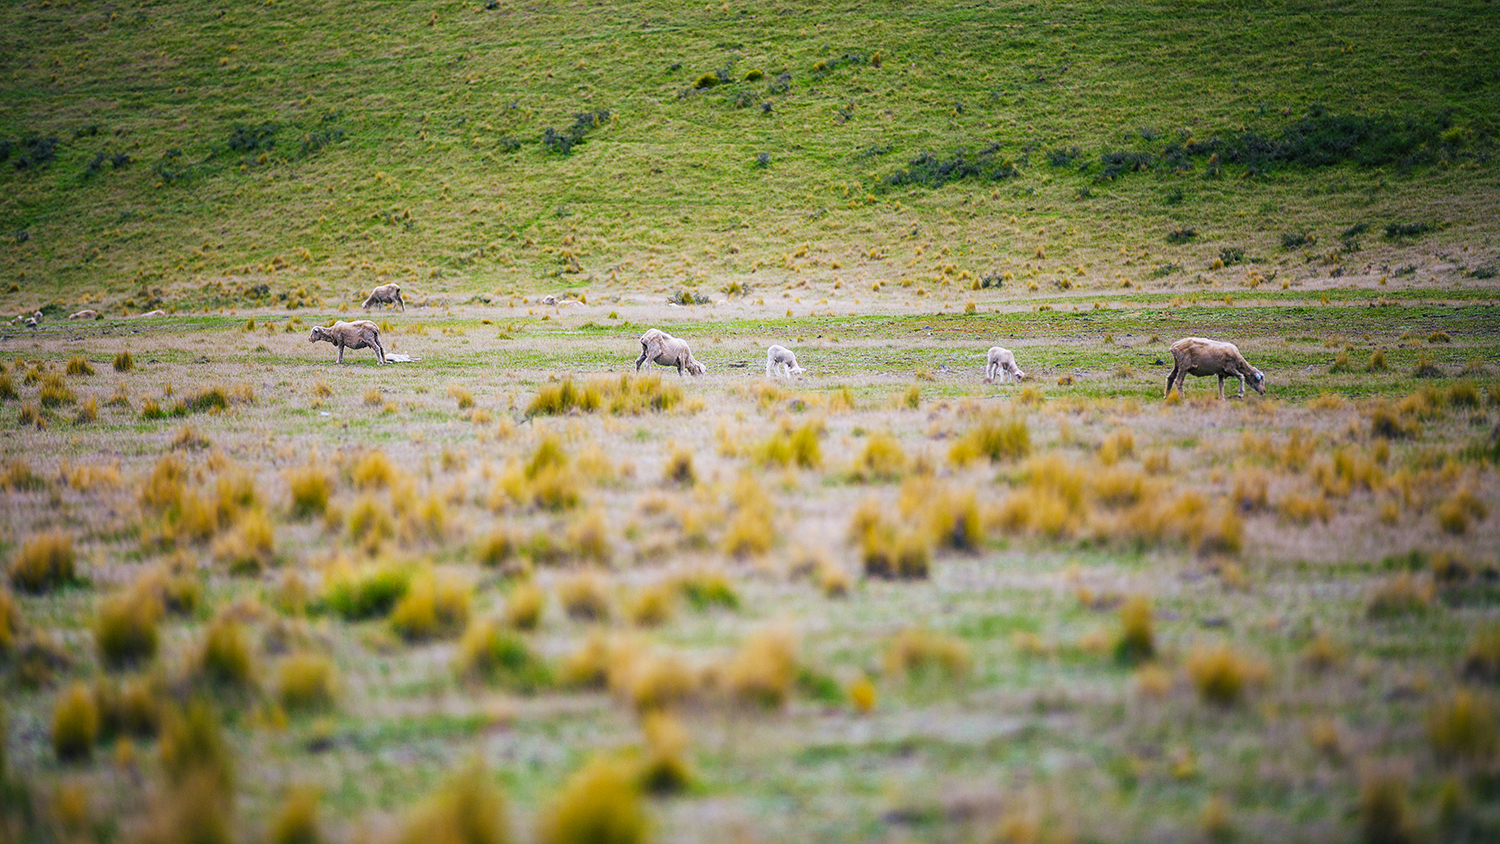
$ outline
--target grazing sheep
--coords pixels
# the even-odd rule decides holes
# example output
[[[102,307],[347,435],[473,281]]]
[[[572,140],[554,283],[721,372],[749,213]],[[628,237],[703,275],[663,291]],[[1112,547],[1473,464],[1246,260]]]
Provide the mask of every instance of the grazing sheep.
[[[402,298],[399,285],[395,283],[388,283],[374,288],[363,303],[362,307],[368,309],[374,304],[398,304],[404,313],[404,302]]]
[[[357,320],[352,322],[338,321],[331,327],[314,326],[309,337],[309,342],[324,341],[334,344],[338,349],[338,363],[342,364],[345,348],[354,349],[369,348],[374,350],[379,364],[385,364],[387,359],[379,338],[376,324],[367,320]]]
[[[804,373],[805,369],[799,366],[794,353],[790,350],[780,345],[771,345],[767,351],[766,377],[770,378],[775,376],[788,377]]]
[[[69,315],[68,320],[76,320],[81,319],[86,320],[97,319],[101,317],[98,312],[92,309],[85,309]]]
[[[988,349],[985,383],[993,383],[998,376],[1001,383],[1007,383],[1012,375],[1018,381],[1025,380],[1028,376],[1016,365],[1014,355],[1010,350],[998,346]]]
[[[156,309],[151,311],[143,313],[139,316],[144,317],[161,317],[166,315],[165,311],[160,309]]]
[[[1226,377],[1239,377],[1240,389],[1237,398],[1244,398],[1247,377],[1251,386],[1260,394],[1265,393],[1264,374],[1248,362],[1233,343],[1195,337],[1178,339],[1170,348],[1174,361],[1174,366],[1167,380],[1166,396],[1170,396],[1175,379],[1180,396],[1186,376],[1190,374],[1199,377],[1218,375],[1220,400],[1225,399],[1223,385]]]
[[[636,370],[639,371],[643,363],[648,360],[663,366],[676,366],[680,377],[685,369],[689,374],[696,376],[705,374],[706,367],[693,358],[688,343],[683,339],[674,337],[657,329],[650,329],[641,336],[640,341],[642,349],[640,357],[636,360]]]
[[[28,317],[25,321],[24,325],[34,329],[38,327],[39,323],[39,319],[35,317]]]

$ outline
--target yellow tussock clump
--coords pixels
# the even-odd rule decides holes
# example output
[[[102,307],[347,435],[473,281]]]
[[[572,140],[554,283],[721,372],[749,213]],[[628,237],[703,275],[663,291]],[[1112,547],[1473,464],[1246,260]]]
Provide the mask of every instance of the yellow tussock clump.
[[[75,579],[75,555],[72,536],[61,531],[49,531],[33,536],[24,543],[11,560],[8,573],[11,584],[22,591],[33,592],[44,592],[72,583]]]
[[[482,764],[475,762],[465,771],[430,795],[408,815],[401,832],[395,839],[396,844],[504,844],[512,840],[507,807],[503,797]]]
[[[1465,759],[1485,764],[1494,759],[1500,746],[1500,716],[1492,699],[1472,690],[1460,688],[1449,699],[1439,702],[1429,710],[1426,721],[1427,734],[1435,755],[1444,760]]]
[[[689,742],[688,734],[676,717],[669,712],[653,712],[646,715],[641,726],[645,741],[645,752],[640,764],[639,781],[644,791],[654,794],[680,793],[692,783],[693,773],[685,755]]]
[[[87,686],[81,683],[76,683],[59,697],[53,711],[52,732],[52,744],[58,759],[64,762],[89,759],[100,729],[99,715],[96,703]]]
[[[155,655],[159,643],[158,620],[163,608],[156,596],[144,589],[133,589],[103,599],[96,613],[94,625],[95,644],[101,660],[105,666],[117,668],[148,660]]]
[[[537,822],[538,840],[541,844],[639,844],[647,839],[648,825],[638,778],[624,762],[601,757],[594,759],[572,777],[553,801],[541,814]]]
[[[537,628],[545,611],[546,603],[546,596],[544,591],[534,583],[527,581],[516,585],[507,596],[502,618],[506,626],[518,630],[529,631]]]
[[[969,673],[971,663],[968,648],[961,640],[921,628],[906,628],[891,638],[887,644],[884,659],[886,672],[890,675],[922,678],[938,671],[951,680],[961,679]]]
[[[1264,665],[1241,656],[1227,645],[1221,644],[1213,647],[1197,647],[1190,653],[1186,663],[1186,669],[1189,677],[1205,702],[1227,707],[1240,702],[1250,686],[1263,683],[1267,676],[1267,670]]]
[[[290,788],[284,797],[282,805],[270,830],[270,841],[274,844],[318,844],[325,839],[318,825],[319,793],[315,789],[304,787]]]
[[[471,591],[467,585],[452,577],[441,577],[430,571],[425,571],[413,578],[404,594],[393,607],[390,614],[390,622],[394,631],[408,641],[423,641],[435,638],[448,638],[458,635],[468,623]]]
[[[610,614],[610,600],[606,581],[602,574],[596,571],[584,570],[561,582],[557,588],[559,602],[568,616],[576,620],[599,621],[607,619]]]
[[[286,711],[294,713],[323,711],[334,707],[337,697],[337,672],[331,660],[324,656],[308,652],[297,652],[283,658],[278,668],[277,679],[277,698]]]
[[[785,702],[796,680],[797,666],[795,638],[788,629],[770,628],[758,631],[746,639],[728,666],[725,678],[728,690],[736,701],[769,709],[780,708]]]

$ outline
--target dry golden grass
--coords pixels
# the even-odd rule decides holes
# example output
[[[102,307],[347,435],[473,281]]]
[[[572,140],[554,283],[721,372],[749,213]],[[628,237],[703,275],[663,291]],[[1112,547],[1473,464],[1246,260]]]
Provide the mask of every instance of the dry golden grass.
[[[517,584],[507,596],[502,618],[507,627],[524,631],[533,630],[538,627],[546,607],[546,593],[534,582],[526,581]]]
[[[1462,759],[1484,764],[1494,760],[1500,747],[1500,714],[1490,696],[1463,688],[1458,688],[1451,697],[1436,704],[1429,710],[1426,720],[1427,735],[1435,754],[1444,760]]]
[[[543,810],[537,822],[537,840],[542,844],[595,844],[602,841],[611,844],[640,844],[648,839],[648,820],[638,778],[627,763],[598,756],[570,778],[556,798]]]
[[[1263,663],[1244,657],[1227,645],[1222,643],[1214,647],[1199,646],[1190,652],[1185,666],[1188,676],[1205,702],[1227,707],[1239,703],[1251,687],[1263,683],[1268,675],[1268,669]]]
[[[727,667],[725,681],[728,691],[738,703],[770,709],[780,708],[786,701],[795,682],[797,673],[796,641],[790,630],[779,627],[771,627],[754,632],[744,641]]]
[[[155,656],[159,641],[158,623],[162,608],[156,596],[145,590],[132,589],[103,599],[99,604],[93,627],[95,645],[100,658],[105,665],[117,668],[148,660]]]
[[[11,559],[8,571],[9,581],[18,589],[30,592],[44,592],[72,583],[75,579],[75,554],[72,537],[65,532],[54,530],[35,535],[28,539]]]
[[[287,711],[295,713],[323,711],[334,707],[337,696],[337,673],[332,661],[325,656],[309,652],[295,652],[281,659],[277,672],[276,694],[278,700]]]
[[[576,573],[561,581],[557,587],[558,602],[571,619],[589,621],[601,621],[609,618],[611,613],[611,602],[608,583],[604,575],[597,570],[585,570]]]
[[[95,742],[99,734],[100,722],[97,705],[87,686],[82,683],[74,683],[66,692],[60,695],[54,708],[51,727],[52,746],[59,760],[64,762],[88,759],[92,754]]]
[[[968,648],[961,640],[925,629],[908,627],[889,639],[885,647],[884,662],[886,673],[891,676],[921,679],[939,673],[952,681],[966,677],[972,664]]]
[[[1121,632],[1115,646],[1115,657],[1117,661],[1131,665],[1152,659],[1156,654],[1151,604],[1147,599],[1141,596],[1136,596],[1125,602],[1120,612]]]
[[[389,618],[393,630],[407,641],[420,641],[457,636],[468,622],[470,610],[470,587],[455,578],[439,576],[430,571],[424,571],[413,577],[408,588],[392,608]]]
[[[429,796],[410,812],[399,835],[395,839],[396,844],[507,844],[512,838],[506,802],[481,763],[476,762]]]

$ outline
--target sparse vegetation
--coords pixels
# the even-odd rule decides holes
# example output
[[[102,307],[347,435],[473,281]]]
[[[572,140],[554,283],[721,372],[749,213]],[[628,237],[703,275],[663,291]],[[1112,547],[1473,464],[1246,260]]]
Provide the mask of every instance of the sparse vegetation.
[[[1496,520],[1500,450],[1493,208],[1499,51],[1485,4],[1069,4],[808,10],[712,4],[196,4],[164,0],[109,8],[58,2],[0,6],[0,30],[27,49],[7,65],[0,121],[0,335],[0,565],[0,839],[21,841],[596,840],[984,841],[1492,840],[1500,827]],[[1266,393],[1220,402],[1210,378],[1162,401],[1170,340],[1196,334],[1235,340],[1266,373]],[[307,340],[311,324],[374,315],[392,366],[359,352],[340,365]],[[690,339],[707,373],[635,372],[636,336],[654,326]],[[77,683],[94,699],[98,732],[59,751],[53,723]],[[1019,385],[983,386],[984,349],[1015,347],[1032,376]],[[794,381],[760,377],[767,344],[792,346],[809,369]],[[361,311],[371,286],[400,284],[406,310]],[[47,534],[68,538],[71,571],[53,577],[52,555],[30,547]],[[565,786],[594,757],[612,774]]]

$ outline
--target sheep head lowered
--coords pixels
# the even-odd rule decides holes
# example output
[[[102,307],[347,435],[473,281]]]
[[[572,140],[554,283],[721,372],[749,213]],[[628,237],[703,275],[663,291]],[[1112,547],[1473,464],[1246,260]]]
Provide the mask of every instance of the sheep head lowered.
[[[1265,391],[1264,374],[1248,362],[1233,343],[1189,336],[1172,343],[1171,350],[1174,360],[1174,367],[1168,377],[1166,394],[1170,395],[1175,382],[1180,395],[1187,374],[1199,377],[1218,376],[1220,399],[1224,398],[1223,383],[1226,378],[1236,377],[1240,379],[1240,390],[1236,398],[1244,398],[1246,383],[1262,395]]]
[[[699,376],[706,373],[706,367],[693,358],[687,341],[672,336],[658,329],[650,329],[640,337],[641,353],[636,362],[637,372],[647,360],[662,366],[676,366],[680,376],[685,370],[688,374]]]
[[[985,383],[993,383],[998,376],[1001,383],[1006,383],[1012,375],[1018,382],[1024,380],[1029,376],[1017,366],[1013,352],[1004,348],[996,346],[988,350]]]
[[[379,339],[378,327],[372,322],[365,319],[349,322],[340,321],[331,326],[313,326],[308,341],[313,342],[323,341],[331,343],[338,348],[338,363],[342,364],[345,348],[354,349],[369,348],[374,351],[380,364],[386,363],[386,357]]]

